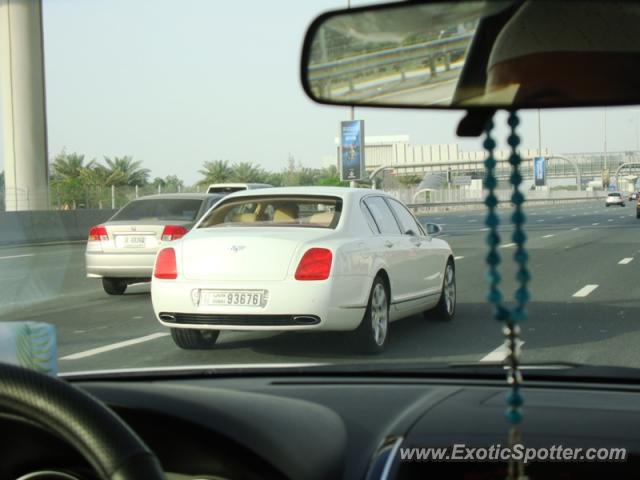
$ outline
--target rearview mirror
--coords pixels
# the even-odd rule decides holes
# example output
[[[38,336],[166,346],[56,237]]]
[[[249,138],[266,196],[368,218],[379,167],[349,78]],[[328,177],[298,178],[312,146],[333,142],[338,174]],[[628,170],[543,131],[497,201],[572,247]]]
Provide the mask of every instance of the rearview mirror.
[[[427,223],[425,226],[426,228],[427,234],[431,236],[437,236],[441,234],[442,233],[442,229],[439,225],[431,223]]]
[[[340,105],[433,108],[490,109],[502,108],[546,108],[634,104],[640,102],[640,5],[632,2],[616,2],[613,9],[610,0],[580,1],[561,0],[491,1],[432,1],[422,3],[405,2],[329,12],[317,17],[306,34],[302,57],[302,83],[307,94],[317,102]]]

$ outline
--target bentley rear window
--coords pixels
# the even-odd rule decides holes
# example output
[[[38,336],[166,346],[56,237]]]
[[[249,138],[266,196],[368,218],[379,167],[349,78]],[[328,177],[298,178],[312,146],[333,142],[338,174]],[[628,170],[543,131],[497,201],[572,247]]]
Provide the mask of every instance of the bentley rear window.
[[[234,199],[223,203],[209,213],[198,228],[239,226],[244,227],[296,227],[335,228],[339,220],[343,202],[338,198],[310,196],[271,196],[267,197],[255,197]]]

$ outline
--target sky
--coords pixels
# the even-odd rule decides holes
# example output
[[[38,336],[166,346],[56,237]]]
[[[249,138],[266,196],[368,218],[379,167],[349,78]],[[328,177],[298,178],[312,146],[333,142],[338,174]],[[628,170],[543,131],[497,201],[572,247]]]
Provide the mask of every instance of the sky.
[[[290,155],[307,167],[320,167],[335,155],[334,139],[338,134],[340,121],[348,119],[348,108],[316,105],[303,94],[299,78],[300,50],[305,31],[314,17],[326,10],[346,7],[346,0],[290,0],[226,2],[215,0],[43,0],[49,152],[51,158],[61,151],[82,153],[89,159],[130,154],[151,170],[152,177],[176,174],[189,185],[199,180],[203,162],[219,159],[255,163],[270,171],[284,168]],[[481,139],[460,139],[454,134],[461,112],[355,109],[355,118],[364,120],[366,135],[409,135],[411,144],[437,144],[458,143],[463,150],[481,150]],[[604,150],[604,115],[602,109],[542,111],[542,144],[556,153],[595,152]],[[607,142],[609,151],[636,150],[640,108],[608,108]],[[538,148],[537,111],[522,113],[523,148]],[[506,129],[500,128],[496,134],[505,139]],[[352,1],[354,6],[373,2]],[[506,123],[503,115],[497,123]]]

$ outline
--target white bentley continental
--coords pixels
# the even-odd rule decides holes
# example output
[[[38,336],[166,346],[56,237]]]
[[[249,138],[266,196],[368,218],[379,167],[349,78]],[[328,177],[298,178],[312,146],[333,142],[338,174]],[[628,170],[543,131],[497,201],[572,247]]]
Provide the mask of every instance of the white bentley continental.
[[[448,243],[436,237],[441,228],[434,224],[421,225],[407,207],[390,195],[376,190],[333,187],[286,187],[244,191],[228,195],[209,210],[187,235],[159,250],[155,262],[151,290],[154,313],[161,324],[170,328],[172,338],[179,347],[187,349],[213,348],[222,330],[271,331],[316,330],[321,331],[351,331],[355,339],[354,350],[371,353],[381,352],[389,340],[389,322],[431,310],[444,319],[451,319],[455,313],[456,293],[454,256]]]

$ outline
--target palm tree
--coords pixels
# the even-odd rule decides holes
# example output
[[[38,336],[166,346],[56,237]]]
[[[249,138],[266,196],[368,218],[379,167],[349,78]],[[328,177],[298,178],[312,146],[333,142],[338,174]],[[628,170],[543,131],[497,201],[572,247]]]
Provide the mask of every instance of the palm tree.
[[[233,180],[239,182],[261,182],[265,176],[265,174],[261,168],[255,165],[250,162],[242,162],[234,164],[233,169]]]
[[[198,183],[202,184],[222,183],[229,182],[232,178],[234,173],[233,169],[229,166],[229,162],[225,160],[217,160],[213,161],[206,161],[203,165],[203,169],[199,170],[199,173],[205,177]]]
[[[143,162],[139,161],[134,161],[132,157],[128,156],[110,158],[105,156],[106,169],[108,174],[108,185],[123,186],[123,185],[134,186],[145,186],[148,182],[150,170],[145,168],[140,168]]]
[[[76,153],[66,154],[64,151],[56,156],[52,164],[52,176],[54,180],[61,181],[68,179],[80,177],[84,169],[92,169],[95,165],[95,161],[93,160],[84,165],[85,158],[84,156]]]
[[[160,186],[162,188],[166,187],[166,183],[164,179],[160,177],[156,177],[152,182],[152,184],[156,189]]]
[[[63,151],[54,158],[51,167],[51,185],[55,191],[56,201],[61,207],[72,208],[81,203],[87,203],[88,192],[86,187],[85,180],[91,173],[95,167],[95,161],[91,161],[85,164],[85,156],[75,153],[68,154]]]

